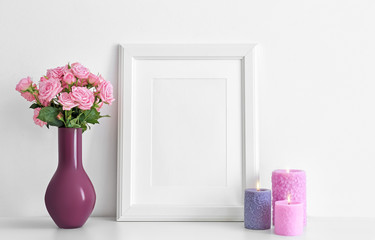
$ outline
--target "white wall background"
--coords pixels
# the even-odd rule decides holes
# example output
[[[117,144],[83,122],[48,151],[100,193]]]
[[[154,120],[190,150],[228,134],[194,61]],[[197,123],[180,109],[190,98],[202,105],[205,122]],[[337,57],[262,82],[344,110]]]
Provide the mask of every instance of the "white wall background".
[[[313,216],[355,216],[370,217],[375,214],[374,193],[373,189],[375,161],[375,115],[374,111],[375,91],[375,2],[370,0],[269,0],[265,1],[247,0],[136,0],[78,1],[74,0],[54,1],[41,0],[29,1],[0,0],[0,110],[0,216],[32,216],[47,215],[44,205],[44,191],[57,165],[57,130],[41,129],[32,122],[32,110],[27,109],[29,104],[13,89],[20,78],[29,75],[37,81],[46,69],[76,61],[81,62],[92,70],[101,74],[117,87],[117,43],[259,43],[261,48],[259,61],[261,176],[262,186],[270,187],[271,170],[285,167],[305,169],[308,175],[308,215]],[[116,170],[117,102],[110,107],[105,107],[103,111],[113,118],[101,120],[101,125],[84,134],[84,165],[96,188],[98,201],[93,215],[115,216]]]

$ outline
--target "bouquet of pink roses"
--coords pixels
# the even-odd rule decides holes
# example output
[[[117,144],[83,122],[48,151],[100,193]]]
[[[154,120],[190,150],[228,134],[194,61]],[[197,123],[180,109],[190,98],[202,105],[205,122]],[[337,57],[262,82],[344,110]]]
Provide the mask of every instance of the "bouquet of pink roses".
[[[90,128],[89,124],[97,124],[99,119],[103,117],[109,117],[108,115],[102,116],[99,112],[104,103],[111,105],[114,100],[113,95],[113,88],[111,83],[103,79],[101,75],[94,75],[85,67],[79,63],[74,63],[65,66],[47,70],[47,75],[40,78],[39,87],[28,77],[20,80],[15,89],[27,100],[34,103],[29,107],[34,109],[34,122],[42,128],[45,124],[49,129],[49,126],[53,126],[71,128],[80,128],[84,131]]]

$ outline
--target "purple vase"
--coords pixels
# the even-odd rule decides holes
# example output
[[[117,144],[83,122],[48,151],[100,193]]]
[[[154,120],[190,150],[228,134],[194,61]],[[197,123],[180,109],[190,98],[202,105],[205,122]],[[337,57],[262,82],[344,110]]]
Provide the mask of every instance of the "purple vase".
[[[57,169],[47,188],[45,196],[45,201],[46,207],[50,215],[58,227],[63,228],[79,228],[84,224],[94,209],[96,198],[95,190],[91,182],[82,165],[82,129],[78,128],[58,128],[58,144],[59,160]]]

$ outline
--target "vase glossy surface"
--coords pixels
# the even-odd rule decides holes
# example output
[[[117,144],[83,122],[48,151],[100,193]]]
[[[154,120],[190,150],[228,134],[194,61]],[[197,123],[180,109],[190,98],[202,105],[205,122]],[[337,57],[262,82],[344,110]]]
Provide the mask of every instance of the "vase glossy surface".
[[[47,188],[45,196],[45,201],[46,207],[50,215],[58,227],[63,228],[77,228],[82,226],[86,221],[94,209],[96,198],[95,190],[91,182],[82,165],[82,129],[78,128],[58,128],[58,154],[59,158],[58,163],[58,167]]]

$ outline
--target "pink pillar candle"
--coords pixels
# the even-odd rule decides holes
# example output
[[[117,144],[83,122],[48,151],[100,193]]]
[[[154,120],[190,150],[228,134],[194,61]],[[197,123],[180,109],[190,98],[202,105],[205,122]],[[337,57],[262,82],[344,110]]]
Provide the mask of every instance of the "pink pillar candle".
[[[273,223],[275,226],[275,202],[278,201],[287,199],[288,195],[291,194],[291,200],[301,202],[303,203],[304,212],[303,221],[304,225],[306,225],[306,176],[305,171],[301,170],[276,170],[272,172],[272,203],[273,211],[272,215],[273,219]]]
[[[303,225],[304,210],[302,202],[297,202],[293,201],[288,203],[287,199],[283,201],[277,201],[275,204],[275,226],[274,230],[275,234],[287,236],[295,236],[303,234],[304,223]]]

